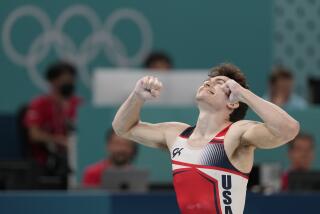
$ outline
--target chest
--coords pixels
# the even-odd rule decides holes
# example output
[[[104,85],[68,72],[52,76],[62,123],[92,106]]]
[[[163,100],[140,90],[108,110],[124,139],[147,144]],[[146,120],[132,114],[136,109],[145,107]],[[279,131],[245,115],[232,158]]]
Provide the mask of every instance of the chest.
[[[190,144],[190,141],[189,141],[182,139],[178,139],[171,149],[171,160],[198,164],[202,164],[205,162],[215,160],[223,160],[226,156],[225,150],[224,143],[223,141],[215,142],[209,141],[211,142],[205,142],[207,143],[200,142],[200,144]]]
[[[54,103],[47,103],[47,105],[44,105],[41,110],[41,128],[46,130],[52,133],[65,133],[69,128],[73,127],[73,122],[72,109],[68,106],[61,106],[57,105]]]
[[[44,121],[57,121],[61,120],[70,119],[72,118],[72,112],[73,112],[72,108],[68,105],[58,105],[54,103],[47,103],[46,105],[42,106],[42,116]]]

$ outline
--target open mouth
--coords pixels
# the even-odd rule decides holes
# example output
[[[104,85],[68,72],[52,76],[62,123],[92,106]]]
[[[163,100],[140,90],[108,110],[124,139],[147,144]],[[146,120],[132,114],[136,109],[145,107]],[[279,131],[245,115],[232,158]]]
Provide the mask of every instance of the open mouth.
[[[208,89],[208,87],[204,87],[204,86],[200,88],[201,91],[204,90],[213,95],[216,94],[214,92]]]

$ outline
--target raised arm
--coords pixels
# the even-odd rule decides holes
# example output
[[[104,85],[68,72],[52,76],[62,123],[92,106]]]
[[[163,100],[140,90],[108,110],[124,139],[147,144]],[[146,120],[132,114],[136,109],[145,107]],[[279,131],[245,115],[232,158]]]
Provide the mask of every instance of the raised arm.
[[[117,112],[114,119],[112,124],[113,128],[117,135],[151,147],[155,147],[158,148],[170,146],[171,139],[175,137],[178,132],[182,132],[187,126],[186,124],[174,122],[161,123],[153,124],[140,121],[140,111],[145,101],[156,98],[160,95],[160,92],[162,88],[162,84],[156,77],[146,76],[139,80],[136,85],[133,91],[129,96],[127,100],[123,103]]]
[[[252,121],[239,121],[240,126],[244,127],[244,131],[241,138],[241,142],[254,146],[258,148],[265,148],[263,149],[274,148],[280,146],[290,141],[298,134],[299,130],[299,122],[294,119],[287,113],[279,107],[261,98],[253,93],[249,90],[242,87],[239,84],[232,80],[228,80],[224,86],[231,92],[232,96],[230,96],[232,102],[239,101],[245,103],[262,119],[263,123]]]

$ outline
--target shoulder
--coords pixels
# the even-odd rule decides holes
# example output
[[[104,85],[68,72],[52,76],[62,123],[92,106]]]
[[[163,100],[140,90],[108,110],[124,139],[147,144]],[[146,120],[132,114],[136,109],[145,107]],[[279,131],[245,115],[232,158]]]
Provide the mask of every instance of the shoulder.
[[[224,140],[224,144],[225,150],[227,154],[231,161],[238,166],[238,168],[243,170],[244,171],[248,171],[252,164],[254,151],[255,147],[252,146],[243,141],[243,137],[248,130],[252,130],[252,128],[259,124],[260,124],[260,122],[248,120],[242,120],[236,122],[231,125],[228,131],[225,136]]]
[[[164,128],[165,133],[168,135],[180,135],[182,133],[191,126],[187,124],[179,122],[164,122],[166,123],[162,123]]]
[[[185,132],[185,130],[186,130],[192,126],[189,125],[184,123],[176,122],[165,122],[167,123],[163,123],[164,127],[164,132],[168,148],[172,148],[171,147],[174,143],[177,137],[181,135],[181,134]]]
[[[238,144],[240,145],[244,138],[247,134],[248,133],[254,132],[256,126],[257,127],[259,124],[263,124],[261,122],[249,120],[241,120],[232,124],[225,136],[225,141],[229,141],[232,142],[233,145]]]
[[[166,123],[162,123],[167,127],[165,128],[177,130],[179,131],[182,131],[191,126],[185,123],[177,122],[164,122]]]
[[[88,166],[85,170],[85,174],[94,174],[99,173],[105,169],[110,165],[108,161],[104,160],[101,160],[101,161],[94,163]]]
[[[110,166],[110,164],[107,160],[103,160],[88,166],[84,171],[83,176],[83,185],[87,187],[96,187],[100,185],[101,180],[101,176],[103,172],[106,168]]]
[[[181,132],[187,128],[190,127],[188,124],[177,122],[166,122],[156,123],[152,123],[141,121],[139,123],[140,128],[141,127],[148,128],[159,131],[165,133],[174,133]]]
[[[49,104],[50,102],[51,104],[50,99],[48,95],[41,95],[36,97],[31,100],[30,105],[31,107],[44,106]]]
[[[26,119],[30,121],[41,120],[46,114],[47,109],[52,105],[49,100],[48,96],[44,95],[40,96],[39,96],[32,99],[27,107],[26,114]]]
[[[72,96],[69,101],[69,102],[71,105],[76,107],[77,106],[81,105],[83,103],[83,99],[81,97],[77,96]]]
[[[261,122],[249,120],[241,120],[239,121],[238,121],[232,124],[232,125],[229,130],[229,132],[233,133],[237,133],[241,134],[248,130],[249,129],[259,124],[263,124]]]

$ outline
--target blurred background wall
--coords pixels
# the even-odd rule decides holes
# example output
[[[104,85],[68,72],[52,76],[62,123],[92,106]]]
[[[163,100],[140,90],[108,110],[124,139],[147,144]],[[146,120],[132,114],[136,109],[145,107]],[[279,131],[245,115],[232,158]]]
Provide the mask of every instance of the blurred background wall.
[[[119,1],[68,1],[40,2],[19,0],[3,2],[0,9],[0,22],[2,37],[0,54],[2,75],[0,87],[1,99],[0,111],[13,112],[23,103],[27,102],[29,98],[40,92],[42,85],[39,79],[46,65],[54,59],[67,56],[71,57],[81,68],[83,80],[79,83],[79,92],[85,96],[88,105],[90,105],[91,93],[89,88],[91,71],[96,67],[114,67],[121,66],[140,67],[144,56],[153,49],[159,49],[167,51],[172,56],[176,68],[207,68],[224,61],[229,61],[238,65],[245,71],[254,90],[261,94],[264,90],[266,76],[272,62],[272,1],[265,0],[258,2],[251,0],[244,2],[223,1],[219,2],[203,1],[197,5],[193,2],[152,1],[143,1],[133,2],[120,0]],[[105,31],[108,35],[118,41],[120,45],[111,45],[106,42],[99,42],[87,48],[84,43],[89,40],[101,30]],[[49,30],[55,30],[54,38],[45,37]],[[106,25],[111,26],[112,18],[114,22],[112,29],[107,29]],[[142,58],[135,54],[141,50]],[[142,32],[136,24],[142,24]],[[80,60],[85,56],[91,56],[86,60]],[[9,37],[10,43],[4,42]],[[73,13],[79,7],[79,12]],[[124,11],[129,9],[129,15]]]

